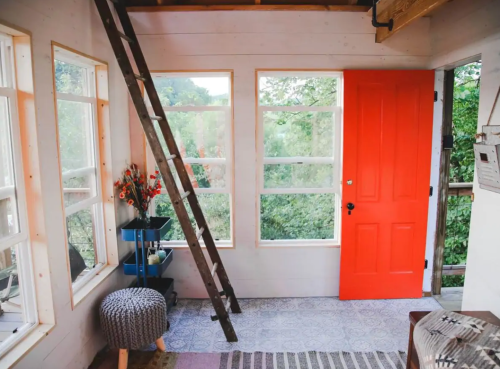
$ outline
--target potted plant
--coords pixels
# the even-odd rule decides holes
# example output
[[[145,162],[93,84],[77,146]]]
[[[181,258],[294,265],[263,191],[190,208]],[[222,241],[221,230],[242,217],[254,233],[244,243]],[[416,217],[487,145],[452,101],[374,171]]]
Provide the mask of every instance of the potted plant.
[[[117,190],[119,198],[124,201],[130,206],[134,207],[137,213],[137,218],[140,222],[142,226],[141,228],[149,228],[151,221],[149,214],[149,205],[154,197],[161,193],[162,186],[160,181],[161,177],[158,171],[150,175],[141,172],[136,164],[130,164],[123,172],[121,178],[113,184]]]

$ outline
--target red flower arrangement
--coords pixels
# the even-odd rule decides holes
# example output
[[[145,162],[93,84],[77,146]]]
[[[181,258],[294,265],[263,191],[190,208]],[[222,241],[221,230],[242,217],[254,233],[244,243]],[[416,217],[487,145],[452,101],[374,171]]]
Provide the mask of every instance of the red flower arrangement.
[[[133,206],[138,212],[140,218],[147,219],[147,213],[151,200],[157,195],[161,193],[162,186],[160,181],[161,177],[158,170],[154,175],[141,174],[141,173],[137,165],[131,164],[124,170],[121,178],[113,184],[119,192],[119,198],[127,202],[128,206]]]

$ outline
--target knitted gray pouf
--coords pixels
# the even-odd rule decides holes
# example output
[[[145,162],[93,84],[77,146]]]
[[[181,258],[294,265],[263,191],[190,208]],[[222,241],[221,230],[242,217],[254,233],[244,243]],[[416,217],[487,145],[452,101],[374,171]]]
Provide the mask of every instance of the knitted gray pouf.
[[[154,342],[163,335],[167,328],[167,306],[164,297],[158,292],[154,290],[146,288],[129,288],[115,291],[109,295],[102,301],[100,309],[100,316],[101,326],[108,344],[111,348],[132,349],[139,349]]]

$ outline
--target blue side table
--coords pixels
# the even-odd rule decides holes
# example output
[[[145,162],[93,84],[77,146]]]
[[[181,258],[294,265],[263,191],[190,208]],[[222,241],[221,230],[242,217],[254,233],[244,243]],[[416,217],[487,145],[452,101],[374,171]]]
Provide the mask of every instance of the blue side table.
[[[151,217],[150,227],[144,229],[142,222],[138,219],[134,219],[121,229],[121,233],[123,241],[131,241],[135,242],[135,253],[130,256],[124,263],[124,273],[127,275],[136,275],[137,279],[137,287],[143,287],[155,289],[161,293],[165,298],[169,307],[175,305],[177,293],[173,292],[173,279],[169,278],[160,278],[170,264],[173,258],[173,249],[162,249],[167,253],[166,257],[160,264],[148,265],[146,246],[146,242],[159,242],[171,228],[172,220],[170,217]],[[171,294],[174,294],[174,298],[170,299]],[[139,249],[139,242],[142,244]]]

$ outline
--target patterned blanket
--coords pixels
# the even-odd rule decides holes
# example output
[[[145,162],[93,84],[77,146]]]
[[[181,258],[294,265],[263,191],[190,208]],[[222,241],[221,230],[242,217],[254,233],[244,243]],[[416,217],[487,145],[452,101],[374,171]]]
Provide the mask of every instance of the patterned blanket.
[[[454,367],[462,369],[500,369],[500,327],[487,323],[483,320],[444,310],[438,310],[432,312],[419,321],[415,327],[413,338],[418,355],[421,369],[430,369],[448,367]]]
[[[313,351],[297,353],[280,352],[274,353],[257,352],[249,353],[237,351],[226,353],[176,353],[133,351],[130,354],[128,369],[404,369],[406,365],[406,354],[402,352],[334,352],[330,353]]]

